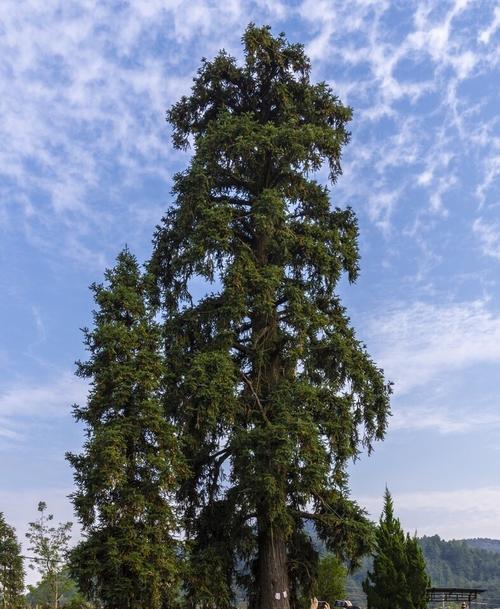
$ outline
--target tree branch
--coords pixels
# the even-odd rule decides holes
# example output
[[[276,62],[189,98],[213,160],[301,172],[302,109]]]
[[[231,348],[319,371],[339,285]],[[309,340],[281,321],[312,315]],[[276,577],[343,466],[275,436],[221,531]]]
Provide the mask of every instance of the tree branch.
[[[295,512],[302,518],[310,520],[323,521],[324,521],[324,518],[325,514],[315,514],[298,510]]]
[[[271,422],[268,417],[258,395],[257,394],[250,379],[242,371],[240,374],[255,400],[258,405],[264,420],[268,425],[271,425]]]
[[[236,342],[236,343],[233,344],[232,347],[233,348],[248,356],[252,353],[250,349],[244,345],[241,344]]]

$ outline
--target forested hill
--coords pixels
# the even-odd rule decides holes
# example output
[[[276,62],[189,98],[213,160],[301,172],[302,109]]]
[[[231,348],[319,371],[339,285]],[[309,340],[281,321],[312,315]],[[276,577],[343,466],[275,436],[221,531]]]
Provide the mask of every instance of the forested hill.
[[[500,540],[487,538],[475,538],[464,540],[467,545],[472,548],[486,550],[493,552],[500,553]]]
[[[500,600],[500,554],[496,551],[484,550],[479,542],[486,540],[460,540],[444,541],[437,535],[431,537],[424,537],[420,539],[426,562],[428,572],[434,586],[448,586],[481,587],[487,588],[490,596],[493,588],[497,590],[496,597]]]
[[[425,557],[428,572],[433,586],[440,587],[472,587],[483,588],[487,590],[480,600],[487,602],[488,607],[500,607],[500,540],[484,539],[457,540],[447,541],[441,539],[438,535],[424,536],[419,540]],[[350,596],[362,606],[366,605],[361,587],[361,583],[366,576],[366,572],[370,565],[367,560],[362,569],[351,576],[348,582],[348,589]]]

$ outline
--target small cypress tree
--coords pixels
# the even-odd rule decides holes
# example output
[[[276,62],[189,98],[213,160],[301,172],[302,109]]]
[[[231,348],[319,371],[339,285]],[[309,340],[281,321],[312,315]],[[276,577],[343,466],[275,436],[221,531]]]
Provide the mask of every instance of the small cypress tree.
[[[14,528],[9,525],[5,520],[3,513],[0,512],[0,606],[5,609],[16,609],[23,606],[24,602],[23,592],[24,592],[24,574],[23,562],[21,554],[21,547],[16,537]]]
[[[77,488],[72,497],[84,534],[84,539],[71,554],[71,570],[83,593],[90,598],[98,598],[106,609],[160,609],[174,596],[178,574],[178,544],[174,538],[175,524],[174,512],[169,502],[169,494],[175,482],[175,472],[178,465],[176,441],[172,426],[166,418],[159,398],[162,361],[159,351],[161,333],[145,300],[145,279],[141,274],[136,259],[127,249],[118,255],[116,267],[105,273],[106,283],[91,286],[98,307],[94,314],[94,330],[84,329],[86,347],[90,354],[89,361],[78,363],[77,375],[92,381],[87,404],[74,409],[75,419],[85,422],[87,438],[82,454],[67,454],[75,472],[74,476]]]
[[[426,563],[424,558],[423,551],[416,536],[407,535],[406,544],[407,548],[408,570],[407,582],[409,587],[412,603],[414,609],[426,609],[427,605],[426,598],[426,589],[432,585],[426,569]]]
[[[368,573],[367,579],[363,583],[363,589],[367,596],[368,609],[424,609],[426,605],[425,600],[425,591],[429,584],[429,579],[425,570],[425,563],[422,551],[416,538],[405,534],[398,519],[394,515],[393,499],[386,488],[384,499],[384,507],[376,533],[375,552],[372,571]]]

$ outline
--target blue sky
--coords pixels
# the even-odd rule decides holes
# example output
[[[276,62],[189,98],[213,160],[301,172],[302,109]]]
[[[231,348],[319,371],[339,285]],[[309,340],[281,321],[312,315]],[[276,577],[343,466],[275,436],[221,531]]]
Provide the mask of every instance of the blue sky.
[[[85,400],[86,386],[73,376],[74,360],[83,356],[81,327],[90,323],[91,300],[87,285],[98,279],[126,242],[142,261],[149,257],[152,231],[169,204],[172,175],[187,162],[188,154],[173,151],[164,111],[188,89],[201,57],[211,57],[222,47],[239,57],[241,35],[248,22],[266,23],[305,44],[313,64],[313,78],[328,81],[343,101],[353,107],[352,141],[344,153],[344,174],[332,192],[332,204],[353,206],[360,218],[362,271],[356,286],[342,285],[342,293],[360,337],[394,383],[393,414],[387,438],[369,459],[365,455],[352,467],[352,493],[377,519],[385,483],[390,487],[404,525],[411,530],[450,537],[500,536],[500,274],[500,117],[497,110],[500,81],[500,7],[495,0],[253,0],[158,0],[116,1],[2,0],[0,7],[0,315],[0,507],[22,535],[39,499],[45,499],[58,518],[72,518],[67,496],[73,480],[63,454],[80,446],[82,432],[72,421],[70,404]]]

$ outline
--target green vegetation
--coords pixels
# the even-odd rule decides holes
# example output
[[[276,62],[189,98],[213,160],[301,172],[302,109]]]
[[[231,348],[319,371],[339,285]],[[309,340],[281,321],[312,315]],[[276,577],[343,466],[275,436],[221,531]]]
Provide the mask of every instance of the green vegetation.
[[[39,572],[46,587],[48,597],[47,601],[53,609],[58,609],[60,600],[63,594],[66,580],[63,569],[67,556],[72,526],[72,522],[60,523],[56,526],[52,524],[53,514],[46,514],[47,506],[45,502],[39,502],[38,507],[39,516],[38,520],[29,523],[29,530],[26,536],[29,542],[28,550],[30,554],[29,561],[31,567]]]
[[[312,590],[312,596],[322,600],[326,600],[333,604],[334,600],[345,598],[346,592],[346,587],[347,569],[335,555],[329,553],[321,557],[319,564],[317,578]],[[309,609],[308,597],[303,603],[304,609]]]
[[[474,538],[462,540],[471,548],[474,549],[486,550],[492,552],[500,553],[500,540],[488,538]]]
[[[71,579],[67,567],[64,567],[58,571],[57,576],[59,583],[59,606],[67,609],[70,607],[73,609],[86,609],[90,606],[79,592],[76,583]],[[28,586],[28,593],[26,596],[26,600],[29,606],[36,607],[51,607],[53,604],[53,599],[50,580],[45,577],[36,585],[32,585]]]
[[[416,538],[402,535],[406,542],[417,544],[422,549],[427,571],[434,586],[484,587],[487,591],[481,599],[495,606],[500,598],[500,540],[479,539],[444,541],[438,536]],[[20,549],[13,530],[0,514],[0,565],[4,566],[0,573],[0,605],[15,609],[27,606],[49,609],[54,606],[53,573],[45,575],[36,586],[29,586],[27,596],[23,596],[23,573]],[[349,598],[353,603],[362,607],[366,607],[366,597],[362,589],[362,582],[366,579],[368,571],[374,572],[373,558],[363,559],[361,568],[348,575],[345,565],[334,555],[327,552],[324,545],[318,538],[310,522],[307,527],[307,532],[311,537],[313,546],[320,557],[311,592],[319,598],[331,601],[340,598]],[[58,585],[58,606],[67,609],[91,609],[95,606],[88,601],[80,591],[76,582],[71,578],[64,554],[61,552],[56,574]],[[48,539],[47,529],[58,529],[48,525],[53,519],[45,516],[46,505],[40,502],[45,533],[41,538]],[[417,559],[417,568],[414,572],[422,575],[422,553],[417,552],[414,544],[409,556]],[[234,587],[238,601],[235,606],[244,606],[244,590]],[[309,607],[307,595],[302,595],[297,606],[305,609]],[[396,532],[395,537],[401,541],[401,530],[394,524],[396,520],[392,514],[393,526]],[[177,606],[175,600],[168,607]],[[13,569],[5,568],[8,563]],[[385,515],[381,520],[387,520]]]
[[[499,548],[500,542],[493,540],[486,540],[494,543],[482,544],[479,540],[445,541],[436,535],[428,537],[424,537],[419,540],[424,553],[428,571],[434,586],[457,586],[481,588],[488,590],[480,599],[484,601],[493,601],[498,607],[500,598],[500,555],[497,551],[477,549],[478,544],[486,545],[490,548]]]
[[[314,172],[327,165],[331,182],[339,177],[342,147],[350,140],[346,126],[352,115],[325,83],[311,83],[310,64],[301,45],[289,43],[283,35],[272,37],[270,29],[249,26],[243,37],[244,62],[241,66],[225,52],[201,65],[190,96],[182,98],[168,113],[175,147],[185,149],[191,141],[195,152],[187,169],[175,175],[174,192],[176,198],[155,235],[154,250],[149,269],[155,280],[154,300],[165,319],[164,405],[166,418],[175,423],[190,470],[177,495],[189,548],[189,568],[186,589],[188,607],[232,608],[234,577],[246,588],[252,609],[272,609],[278,593],[285,609],[301,594],[309,591],[318,571],[318,555],[303,527],[310,520],[329,550],[346,561],[355,561],[370,549],[373,529],[363,509],[348,498],[347,462],[385,434],[390,388],[354,332],[337,292],[342,276],[354,282],[359,272],[358,226],[352,209],[332,209],[328,189],[313,178]],[[250,567],[246,573],[237,572],[242,562]],[[199,298],[201,285],[212,291]]]
[[[23,560],[21,554],[21,547],[16,537],[14,528],[9,525],[5,520],[3,513],[0,512],[0,606],[4,608],[13,609],[17,609],[23,605],[24,575]]]
[[[481,600],[497,606],[500,599],[500,540],[484,539],[457,540],[447,541],[441,539],[437,534],[433,536],[419,538],[418,543],[422,549],[427,571],[433,586],[440,587],[476,587],[487,591],[481,596]],[[362,588],[362,582],[366,577],[367,571],[372,568],[372,559],[366,558],[358,571],[349,575],[347,582],[347,596],[357,604],[363,606],[367,603]]]
[[[376,533],[375,550],[372,567],[362,585],[367,597],[367,609],[425,609],[426,605],[425,595],[426,589],[431,583],[426,573],[426,567],[422,552],[417,540],[404,533],[399,520],[394,515],[393,501],[388,490],[386,488],[384,507]]]
[[[115,268],[106,272],[106,284],[91,286],[98,309],[94,313],[94,330],[85,330],[85,343],[90,356],[89,361],[78,364],[78,375],[91,380],[92,384],[87,404],[75,407],[75,419],[85,422],[87,436],[82,455],[69,454],[68,458],[75,471],[76,490],[72,497],[75,509],[80,519],[85,537],[71,553],[70,569],[86,597],[99,599],[106,609],[158,609],[166,606],[176,593],[179,568],[178,544],[173,537],[176,527],[176,521],[169,500],[178,470],[176,440],[171,424],[165,416],[160,397],[163,363],[160,353],[161,333],[145,300],[145,279],[141,274],[135,259],[126,249],[118,256]]]
[[[379,525],[375,527],[362,507],[350,499],[347,463],[385,437],[391,388],[355,333],[338,293],[340,281],[355,282],[359,273],[358,223],[352,209],[331,208],[329,189],[314,176],[325,167],[332,185],[341,173],[341,154],[350,137],[347,127],[352,115],[327,84],[310,81],[310,64],[302,45],[289,43],[283,34],[274,38],[269,27],[249,26],[243,35],[243,64],[222,51],[211,61],[203,60],[190,95],[182,98],[168,113],[175,148],[195,147],[188,167],[174,176],[174,202],[155,232],[153,253],[144,273],[126,248],[100,284],[91,287],[96,305],[92,329],[84,329],[88,361],[78,363],[77,374],[91,383],[87,403],[73,407],[75,419],[84,424],[86,439],[81,453],[66,455],[74,470],[76,489],[71,497],[84,535],[67,559],[71,522],[53,526],[43,501],[38,506],[40,516],[27,533],[31,565],[41,572],[41,583],[31,587],[26,601],[35,606],[72,609],[233,609],[238,598],[252,609],[306,608],[311,595],[331,602],[364,589],[369,609],[425,609],[425,592],[431,575],[434,585],[500,588],[500,556],[436,537],[415,538],[403,532],[388,491]],[[22,605],[23,570],[19,543],[0,513],[0,598],[5,608],[16,609]],[[362,562],[366,570],[346,576],[372,551],[374,559]]]

